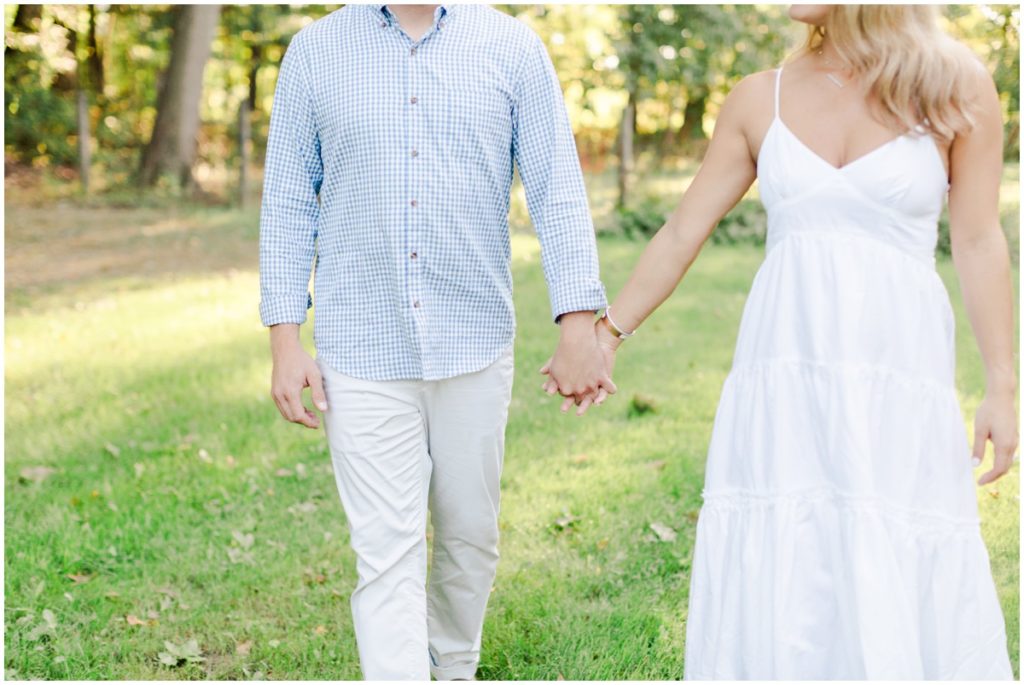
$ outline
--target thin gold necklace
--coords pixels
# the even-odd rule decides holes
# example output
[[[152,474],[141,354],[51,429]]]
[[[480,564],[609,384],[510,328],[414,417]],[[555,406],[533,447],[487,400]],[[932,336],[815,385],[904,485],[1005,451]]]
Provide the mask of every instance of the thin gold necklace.
[[[827,71],[825,75],[831,82],[839,88],[845,88],[845,82],[838,77],[831,71]],[[834,65],[829,57],[824,55],[823,48],[819,48],[817,52],[818,56],[822,57],[827,67],[834,68]]]

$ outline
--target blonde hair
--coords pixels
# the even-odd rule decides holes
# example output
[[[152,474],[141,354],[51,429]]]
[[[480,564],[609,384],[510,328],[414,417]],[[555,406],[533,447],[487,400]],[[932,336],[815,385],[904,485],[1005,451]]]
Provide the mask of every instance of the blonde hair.
[[[842,60],[864,79],[869,91],[879,99],[883,121],[899,130],[913,131],[919,123],[925,123],[932,134],[944,141],[951,141],[956,135],[968,132],[973,126],[972,105],[967,96],[970,91],[968,83],[979,63],[972,53],[938,28],[938,11],[930,5],[832,5],[823,26],[810,26],[804,50],[817,51],[826,38]]]

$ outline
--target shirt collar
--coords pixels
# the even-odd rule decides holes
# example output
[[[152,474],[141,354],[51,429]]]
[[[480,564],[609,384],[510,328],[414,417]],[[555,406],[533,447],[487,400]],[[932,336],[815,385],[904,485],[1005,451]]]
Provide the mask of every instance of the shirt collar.
[[[374,10],[377,16],[390,24],[396,23],[394,16],[388,9],[386,4],[379,3],[367,6]],[[441,19],[449,20],[456,5],[448,4],[441,4],[435,9],[434,18],[434,25],[436,26]]]

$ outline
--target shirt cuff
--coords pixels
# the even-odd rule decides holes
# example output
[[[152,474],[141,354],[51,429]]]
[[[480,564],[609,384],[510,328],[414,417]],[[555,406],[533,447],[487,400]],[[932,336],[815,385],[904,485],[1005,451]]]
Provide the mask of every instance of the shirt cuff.
[[[554,284],[550,289],[550,297],[553,320],[557,323],[560,317],[564,314],[581,311],[588,311],[595,312],[607,306],[607,301],[604,287],[600,280],[588,278]]]
[[[307,310],[312,307],[312,299],[311,294],[307,292],[305,296],[297,295],[281,295],[264,298],[260,301],[259,310],[263,326],[270,326],[282,323],[290,323],[301,324],[305,323]]]

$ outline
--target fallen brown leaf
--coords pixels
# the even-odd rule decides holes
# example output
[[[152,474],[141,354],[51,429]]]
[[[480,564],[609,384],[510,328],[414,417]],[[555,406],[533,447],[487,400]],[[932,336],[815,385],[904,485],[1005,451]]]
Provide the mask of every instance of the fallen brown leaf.
[[[56,472],[56,469],[46,466],[35,466],[22,468],[19,475],[25,480],[40,483]]]
[[[659,523],[651,523],[650,527],[657,536],[660,541],[665,542],[671,542],[676,540],[677,535],[676,531],[669,527]]]

